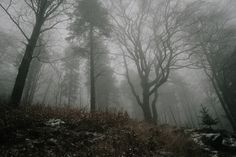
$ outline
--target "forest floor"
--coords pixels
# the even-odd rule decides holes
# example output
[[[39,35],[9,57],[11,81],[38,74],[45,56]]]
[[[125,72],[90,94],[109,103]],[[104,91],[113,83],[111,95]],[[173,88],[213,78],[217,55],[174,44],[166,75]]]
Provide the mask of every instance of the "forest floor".
[[[54,108],[34,106],[25,108],[13,109],[5,107],[0,107],[0,157],[26,157],[30,156],[35,157],[191,157],[201,157],[216,156],[210,149],[203,148],[199,142],[200,135],[192,131],[166,126],[157,126],[132,120],[128,118],[127,114],[119,113],[114,114],[110,113],[98,113],[90,114],[80,110],[68,108]],[[217,156],[233,156],[222,151],[218,151]]]

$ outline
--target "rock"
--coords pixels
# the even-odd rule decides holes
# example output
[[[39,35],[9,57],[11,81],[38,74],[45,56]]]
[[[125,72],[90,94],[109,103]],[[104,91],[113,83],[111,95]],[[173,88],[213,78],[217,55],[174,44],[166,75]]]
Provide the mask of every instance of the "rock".
[[[65,122],[59,119],[51,119],[45,123],[45,125],[53,127],[63,125],[61,124],[65,124]]]
[[[224,138],[222,142],[222,144],[226,150],[227,149],[229,151],[236,153],[236,139],[232,137],[228,137],[230,138]]]
[[[221,149],[222,145],[223,137],[220,133],[218,134],[207,134],[202,137],[203,144],[204,143],[207,145],[209,145],[217,149],[217,150],[220,149]]]

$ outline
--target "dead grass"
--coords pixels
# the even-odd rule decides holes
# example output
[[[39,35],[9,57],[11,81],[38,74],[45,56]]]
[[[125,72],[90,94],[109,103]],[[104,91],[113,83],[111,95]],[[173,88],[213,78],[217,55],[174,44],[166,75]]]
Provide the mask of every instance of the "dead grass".
[[[2,140],[3,147],[0,147],[0,152],[11,152],[13,148],[22,149],[19,145],[26,147],[28,151],[27,154],[21,153],[24,155],[30,154],[37,157],[37,151],[41,152],[48,149],[56,154],[53,156],[62,156],[74,153],[77,156],[115,156],[113,157],[126,156],[128,157],[133,156],[145,156],[149,157],[154,156],[161,152],[170,152],[177,157],[187,157],[191,156],[196,157],[202,157],[206,156],[201,152],[199,147],[192,142],[183,132],[182,130],[166,126],[166,127],[157,126],[143,122],[139,122],[129,119],[127,113],[120,113],[122,112],[112,113],[106,112],[88,113],[83,110],[72,108],[45,107],[39,106],[34,106],[15,109],[4,108],[0,115],[0,137]],[[51,118],[65,120],[65,126],[56,129],[47,127],[43,124]],[[26,139],[34,137],[34,141],[39,141],[48,147],[42,148],[36,144],[33,148],[29,148],[25,142]],[[55,139],[56,143],[51,146],[50,141],[48,143],[48,139]],[[22,137],[17,142],[18,136],[18,132],[20,132]],[[63,151],[57,154],[58,148],[62,148]],[[52,156],[44,152],[42,156]]]

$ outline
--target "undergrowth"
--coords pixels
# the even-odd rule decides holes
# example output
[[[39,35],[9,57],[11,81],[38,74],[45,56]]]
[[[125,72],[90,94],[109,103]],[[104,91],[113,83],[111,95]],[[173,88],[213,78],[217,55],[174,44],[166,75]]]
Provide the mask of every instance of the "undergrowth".
[[[127,157],[134,157],[143,156],[147,157],[156,156],[197,157],[208,156],[202,152],[199,147],[184,134],[182,130],[170,127],[163,127],[150,124],[143,122],[139,122],[129,119],[127,113],[118,112],[114,113],[104,112],[88,113],[83,110],[72,108],[46,107],[38,106],[24,107],[16,109],[1,106],[0,121],[0,145],[0,153],[4,156],[43,156],[47,156],[86,157],[102,156]],[[51,119],[60,119],[66,123],[62,125],[53,127],[51,126],[47,126],[46,122]]]

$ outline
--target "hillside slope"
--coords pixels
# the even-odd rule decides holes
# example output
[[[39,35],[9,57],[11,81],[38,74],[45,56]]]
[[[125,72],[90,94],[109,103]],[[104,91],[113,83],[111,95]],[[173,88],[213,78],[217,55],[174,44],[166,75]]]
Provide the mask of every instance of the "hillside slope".
[[[9,108],[1,107],[0,122],[0,156],[23,157],[31,156],[36,157],[93,157],[141,157],[139,156],[148,157],[170,157],[174,156],[179,157],[200,157],[209,156],[201,150],[199,146],[192,141],[190,137],[185,134],[183,130],[169,127],[167,126],[155,126],[141,122],[130,120],[126,114],[119,113],[115,114],[107,113],[98,113],[92,114],[86,113],[80,110],[67,108],[57,108],[39,107],[34,107],[22,108],[13,110]]]

